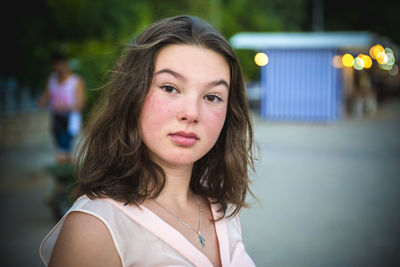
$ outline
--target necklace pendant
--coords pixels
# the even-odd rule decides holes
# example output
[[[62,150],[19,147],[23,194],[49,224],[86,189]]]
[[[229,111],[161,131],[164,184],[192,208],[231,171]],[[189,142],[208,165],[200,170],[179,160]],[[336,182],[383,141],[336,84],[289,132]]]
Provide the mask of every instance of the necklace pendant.
[[[199,231],[199,240],[203,248],[204,247],[206,246],[205,240],[201,233]]]

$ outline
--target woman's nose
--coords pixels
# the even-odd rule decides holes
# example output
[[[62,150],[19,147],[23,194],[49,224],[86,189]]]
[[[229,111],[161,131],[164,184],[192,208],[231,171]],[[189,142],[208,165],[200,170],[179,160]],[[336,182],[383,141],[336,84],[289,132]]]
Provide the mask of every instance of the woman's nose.
[[[192,97],[188,97],[184,99],[182,99],[182,102],[181,107],[177,113],[177,117],[180,122],[197,124],[199,121],[199,117],[200,111],[199,102],[196,98]]]

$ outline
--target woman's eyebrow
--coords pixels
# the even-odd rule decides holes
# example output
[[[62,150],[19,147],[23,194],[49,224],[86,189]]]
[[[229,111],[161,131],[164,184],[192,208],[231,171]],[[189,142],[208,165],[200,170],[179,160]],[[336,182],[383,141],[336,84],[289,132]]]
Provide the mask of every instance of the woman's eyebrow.
[[[185,81],[187,80],[184,76],[170,69],[166,68],[164,69],[162,69],[156,72],[155,75],[162,74],[162,73],[166,73],[170,74],[176,78],[180,80]]]
[[[187,81],[187,78],[181,74],[170,69],[166,68],[165,68],[156,72],[155,75],[158,75],[163,73],[167,73],[175,77],[176,78],[185,82]],[[208,83],[207,84],[208,87],[215,87],[220,85],[224,85],[229,91],[229,86],[227,81],[223,79],[219,79],[221,80],[212,81]]]
[[[207,84],[209,88],[210,87],[215,87],[221,85],[227,86],[226,87],[229,91],[229,86],[227,82],[223,79],[219,80],[210,82]]]

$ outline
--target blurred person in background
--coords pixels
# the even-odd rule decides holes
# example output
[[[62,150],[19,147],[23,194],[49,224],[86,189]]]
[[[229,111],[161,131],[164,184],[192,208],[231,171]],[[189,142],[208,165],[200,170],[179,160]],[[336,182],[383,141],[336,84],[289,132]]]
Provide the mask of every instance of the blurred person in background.
[[[355,87],[354,106],[353,115],[357,118],[361,118],[365,117],[374,116],[377,112],[378,107],[377,102],[376,90],[373,86],[371,80],[370,73],[364,70],[362,71],[357,71],[355,74]]]
[[[85,88],[83,80],[76,74],[74,74],[70,68],[67,57],[63,54],[59,52],[55,52],[52,57],[52,67],[53,71],[48,78],[47,84],[41,96],[38,101],[38,106],[43,107],[49,104],[51,113],[51,129],[57,149],[57,154],[56,159],[58,164],[72,164],[72,146],[74,137],[79,133],[81,125],[81,113],[85,104]]]

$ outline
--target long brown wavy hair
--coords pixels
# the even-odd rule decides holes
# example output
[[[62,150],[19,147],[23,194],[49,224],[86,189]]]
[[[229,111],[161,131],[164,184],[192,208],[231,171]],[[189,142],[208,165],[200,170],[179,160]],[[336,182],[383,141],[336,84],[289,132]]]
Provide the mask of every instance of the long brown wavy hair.
[[[221,218],[237,214],[241,208],[249,206],[245,203],[246,194],[250,192],[248,170],[254,171],[253,144],[253,130],[240,64],[233,50],[221,34],[211,26],[199,18],[184,15],[164,19],[151,25],[136,38],[135,42],[126,46],[124,52],[111,73],[111,77],[105,88],[103,101],[99,102],[92,114],[92,122],[87,128],[78,156],[77,185],[75,197],[85,194],[90,198],[109,197],[127,204],[140,204],[147,198],[157,198],[165,184],[166,177],[161,167],[151,160],[147,148],[142,141],[138,118],[152,81],[155,61],[158,51],[165,46],[172,44],[187,44],[211,49],[224,57],[230,67],[230,87],[226,119],[218,140],[211,150],[194,164],[190,184],[191,189],[195,193],[212,199],[220,205]],[[233,204],[234,209],[227,214],[228,203]]]

